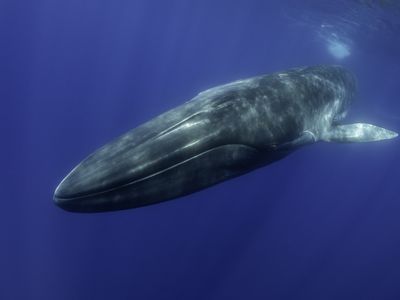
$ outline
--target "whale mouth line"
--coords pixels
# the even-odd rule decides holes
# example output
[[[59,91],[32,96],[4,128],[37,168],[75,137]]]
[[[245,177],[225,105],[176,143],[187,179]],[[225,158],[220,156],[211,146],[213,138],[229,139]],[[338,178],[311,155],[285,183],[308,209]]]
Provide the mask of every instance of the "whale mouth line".
[[[161,170],[153,173],[141,178],[133,180],[123,184],[100,191],[89,193],[83,193],[79,195],[70,197],[66,197],[55,195],[54,198],[57,202],[61,203],[65,201],[76,200],[99,196],[136,184],[156,176],[164,173],[172,169],[184,164],[205,154],[216,149],[222,148],[228,146],[236,146],[245,147],[254,151],[260,152],[260,150],[252,146],[244,144],[229,143],[227,144],[223,144],[206,150],[184,160]],[[56,190],[60,189],[58,186]]]

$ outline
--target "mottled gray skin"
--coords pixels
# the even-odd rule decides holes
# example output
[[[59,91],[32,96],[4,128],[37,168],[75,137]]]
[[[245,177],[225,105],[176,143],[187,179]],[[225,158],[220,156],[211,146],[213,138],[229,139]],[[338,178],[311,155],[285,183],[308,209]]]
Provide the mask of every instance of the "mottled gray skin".
[[[244,173],[277,160],[303,145],[317,141],[334,139],[330,134],[333,125],[344,117],[355,90],[355,80],[349,72],[338,66],[316,66],[296,69],[238,81],[207,90],[184,104],[163,114],[132,130],[96,151],[76,167],[59,185],[54,196],[55,202],[61,207],[69,211],[86,212],[108,211],[139,207],[164,201],[191,193]]]

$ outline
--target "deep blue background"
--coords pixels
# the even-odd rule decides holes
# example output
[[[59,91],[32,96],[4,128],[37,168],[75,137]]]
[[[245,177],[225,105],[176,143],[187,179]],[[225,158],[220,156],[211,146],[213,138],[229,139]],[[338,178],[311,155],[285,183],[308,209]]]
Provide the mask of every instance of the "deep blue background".
[[[400,299],[400,171],[399,140],[362,144],[317,144],[303,149],[278,163],[181,199],[134,210],[97,214],[74,214],[63,211],[52,203],[53,190],[71,168],[92,151],[131,128],[187,100],[206,88],[238,79],[297,66],[339,62],[352,70],[358,78],[359,93],[348,120],[371,122],[400,132],[400,44],[399,7],[391,6],[389,1],[325,1],[290,1],[236,0],[213,1],[153,0],[120,1],[70,0],[0,0],[0,7],[0,177],[0,299]],[[340,62],[327,51],[326,38],[318,26],[328,23],[350,44],[351,55]]]

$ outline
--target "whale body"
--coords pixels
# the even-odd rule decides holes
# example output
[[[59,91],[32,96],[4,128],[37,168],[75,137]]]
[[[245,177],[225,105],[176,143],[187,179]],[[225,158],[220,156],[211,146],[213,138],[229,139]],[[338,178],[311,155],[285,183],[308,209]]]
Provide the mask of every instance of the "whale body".
[[[355,94],[355,79],[350,72],[339,66],[315,66],[294,69],[237,81],[206,90],[187,102],[126,133],[88,156],[65,177],[56,189],[54,196],[55,203],[65,210],[79,212],[99,212],[134,208],[157,203],[192,193],[230,178],[238,176],[278,160],[302,146],[320,141],[349,142],[377,141],[396,137],[398,133],[369,124],[361,123],[341,125]]]

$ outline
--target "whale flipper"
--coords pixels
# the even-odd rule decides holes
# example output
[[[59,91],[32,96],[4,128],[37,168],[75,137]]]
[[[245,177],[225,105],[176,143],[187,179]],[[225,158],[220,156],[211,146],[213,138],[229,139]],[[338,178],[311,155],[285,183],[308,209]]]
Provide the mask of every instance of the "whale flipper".
[[[353,124],[339,125],[333,126],[329,131],[325,131],[321,139],[325,141],[336,142],[369,142],[395,138],[399,135],[395,132],[391,131],[387,129],[370,124],[364,123],[355,123]]]

